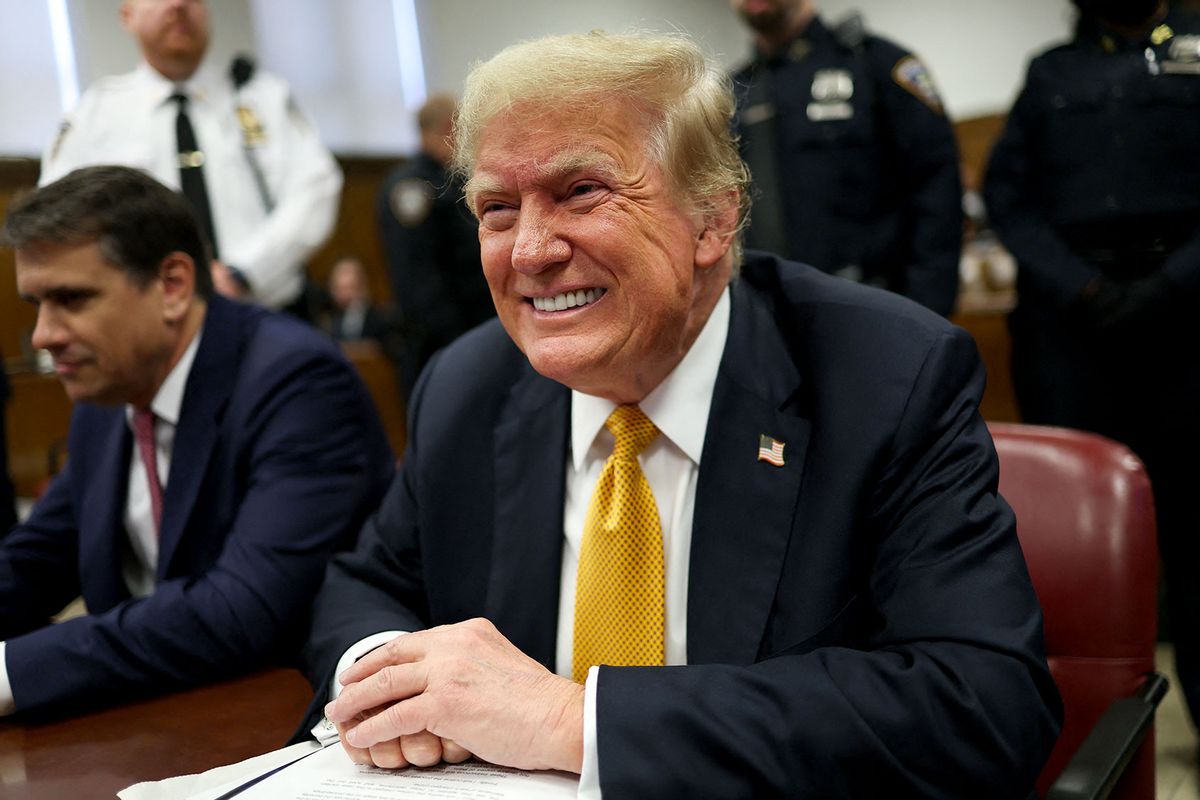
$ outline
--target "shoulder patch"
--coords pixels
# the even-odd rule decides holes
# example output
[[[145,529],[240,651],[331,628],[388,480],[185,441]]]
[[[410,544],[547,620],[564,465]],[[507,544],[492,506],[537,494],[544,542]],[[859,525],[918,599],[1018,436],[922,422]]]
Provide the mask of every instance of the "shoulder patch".
[[[420,178],[406,178],[397,182],[390,194],[390,205],[393,215],[404,227],[416,227],[425,221],[432,207],[434,198],[434,187],[427,181]]]
[[[939,115],[944,115],[944,108],[931,74],[920,59],[912,55],[907,55],[899,60],[892,69],[892,76],[896,83],[919,99]]]

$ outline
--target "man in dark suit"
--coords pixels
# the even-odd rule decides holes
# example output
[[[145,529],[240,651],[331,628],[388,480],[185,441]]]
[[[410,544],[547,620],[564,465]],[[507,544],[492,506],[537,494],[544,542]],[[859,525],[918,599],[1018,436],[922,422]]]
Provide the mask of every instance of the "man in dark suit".
[[[747,177],[729,132],[734,103],[727,79],[687,40],[593,35],[546,38],[509,48],[471,73],[459,118],[457,158],[480,229],[482,260],[500,318],[467,334],[430,363],[410,405],[409,450],[401,472],[353,552],[335,558],[315,606],[308,656],[324,707],[352,759],[391,767],[476,756],[503,765],[576,771],[582,797],[932,797],[1013,798],[1028,794],[1057,733],[1061,707],[1044,659],[1040,613],[1017,542],[1011,510],[997,495],[996,455],[977,407],[985,378],[970,336],[908,300],[758,253],[741,260],[737,241]]]
[[[327,338],[290,319],[215,296],[200,233],[185,200],[143,173],[120,166],[81,169],[20,199],[10,209],[3,237],[15,250],[18,291],[39,309],[32,344],[53,354],[57,372],[75,407],[70,427],[68,463],[28,518],[0,543],[0,713],[69,713],[216,680],[294,657],[307,625],[308,611],[324,567],[335,550],[348,544],[390,479],[390,456],[371,400],[354,372]],[[53,626],[47,620],[81,593],[90,614]]]

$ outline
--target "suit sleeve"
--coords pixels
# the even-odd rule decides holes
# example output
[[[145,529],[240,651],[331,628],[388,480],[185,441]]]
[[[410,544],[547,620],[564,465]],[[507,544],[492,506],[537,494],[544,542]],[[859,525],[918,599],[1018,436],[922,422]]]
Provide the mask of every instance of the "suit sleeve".
[[[1038,185],[1039,165],[1038,160],[1040,117],[1042,113],[1035,98],[1041,93],[1036,62],[1031,66],[1026,84],[1011,111],[1002,134],[994,148],[988,164],[984,195],[989,217],[1004,244],[1019,261],[1023,283],[1064,310],[1075,302],[1088,282],[1100,274],[1095,268],[1077,256],[1056,231],[1045,198]]]
[[[984,375],[968,335],[957,330],[938,339],[911,387],[904,416],[880,469],[865,521],[873,547],[865,599],[878,621],[859,647],[825,647],[781,654],[748,666],[711,665],[659,668],[600,667],[597,692],[597,728],[601,787],[606,799],[705,796],[1014,798],[1027,795],[1057,733],[1062,710],[1044,663],[1040,612],[1025,569],[1010,508],[997,496],[998,466],[990,438],[976,410]]]
[[[15,500],[15,489],[10,477],[8,464],[7,447],[7,434],[5,422],[6,408],[10,395],[7,376],[3,366],[3,354],[0,352],[0,541],[17,522]]]
[[[310,604],[334,549],[345,545],[382,485],[391,464],[373,438],[382,434],[350,366],[329,352],[311,350],[288,357],[260,352],[241,386],[248,393],[234,398],[222,431],[235,442],[232,469],[209,469],[197,504],[230,504],[229,530],[215,562],[203,572],[162,580],[149,597],[124,601],[107,611],[39,629],[8,641],[6,658],[18,712],[73,712],[217,680],[293,657],[306,630]]]
[[[71,501],[72,471],[69,462],[36,505],[28,520],[12,529],[0,545],[0,639],[8,639],[45,625],[72,600],[81,594],[77,573],[78,545],[77,527]]]
[[[303,670],[315,689],[328,685],[339,658],[352,644],[375,633],[391,630],[416,631],[428,627],[428,614],[420,551],[418,511],[415,495],[413,464],[418,462],[417,426],[413,422],[419,414],[427,381],[421,380],[416,387],[410,404],[408,445],[403,465],[393,480],[379,508],[364,525],[354,550],[339,554],[330,564],[313,608],[312,628],[302,654]]]
[[[869,44],[887,130],[894,141],[894,151],[900,182],[899,191],[907,206],[906,223],[911,236],[905,280],[905,295],[946,317],[954,310],[958,288],[959,265],[962,249],[962,192],[957,147],[952,127],[943,110],[929,103],[940,103],[935,94],[924,100],[901,86],[893,72],[906,62],[926,76],[928,92],[934,91],[926,70],[914,57],[887,43],[876,40]]]

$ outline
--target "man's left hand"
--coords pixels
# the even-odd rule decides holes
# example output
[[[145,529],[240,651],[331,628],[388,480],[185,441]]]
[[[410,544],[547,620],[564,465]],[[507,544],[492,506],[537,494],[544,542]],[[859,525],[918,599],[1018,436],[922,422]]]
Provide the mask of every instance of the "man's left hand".
[[[374,753],[382,743],[422,734],[452,742],[488,762],[524,769],[555,769],[579,773],[582,767],[584,687],[555,675],[517,649],[488,620],[478,619],[401,636],[365,656],[339,676],[345,689],[325,708],[328,719],[337,725],[347,748]]]

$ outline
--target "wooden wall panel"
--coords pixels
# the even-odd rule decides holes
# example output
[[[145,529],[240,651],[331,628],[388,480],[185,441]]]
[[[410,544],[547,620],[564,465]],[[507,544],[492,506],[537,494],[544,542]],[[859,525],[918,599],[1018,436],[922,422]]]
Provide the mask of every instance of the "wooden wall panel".
[[[1006,119],[1006,115],[995,114],[961,120],[955,123],[955,130],[960,152],[960,160],[963,170],[963,181],[966,186],[976,188],[981,187],[988,157],[992,147],[1002,130]]]
[[[12,251],[6,248],[0,248],[0,351],[9,361],[18,360],[31,354],[23,351],[34,324],[35,316],[32,307],[20,300],[16,292],[14,263]],[[30,159],[0,158],[0,219],[6,213],[8,206],[16,194],[36,185],[39,168],[38,161]]]
[[[391,301],[390,286],[380,237],[378,233],[375,210],[376,197],[388,173],[403,160],[367,157],[343,157],[339,159],[344,175],[344,185],[337,223],[330,239],[309,261],[310,279],[324,287],[333,263],[343,256],[356,256],[364,263],[369,277],[372,296],[376,304],[385,305]]]

